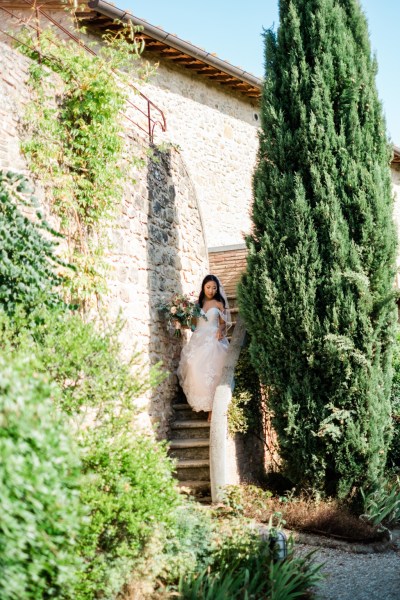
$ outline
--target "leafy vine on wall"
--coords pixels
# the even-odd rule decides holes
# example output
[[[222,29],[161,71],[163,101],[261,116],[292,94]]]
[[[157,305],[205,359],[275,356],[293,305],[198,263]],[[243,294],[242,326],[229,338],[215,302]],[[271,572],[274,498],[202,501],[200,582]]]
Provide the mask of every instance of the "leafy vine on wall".
[[[129,150],[124,136],[123,111],[128,95],[126,85],[134,75],[135,80],[146,80],[151,73],[151,68],[140,58],[144,47],[133,38],[136,30],[130,23],[116,33],[106,32],[102,37],[102,45],[94,57],[76,42],[61,40],[51,30],[45,30],[40,37],[40,49],[37,40],[25,32],[21,38],[20,50],[32,59],[29,82],[33,93],[33,99],[27,107],[25,118],[26,137],[22,147],[30,168],[45,185],[52,212],[58,219],[60,231],[67,239],[67,260],[76,267],[73,276],[67,274],[64,287],[68,302],[77,302],[84,308],[105,291],[106,262],[104,258],[108,245],[106,227],[119,211],[124,187],[132,167],[144,163]]]
[[[0,170],[0,257],[0,305],[6,314],[13,315],[22,304],[27,313],[39,305],[50,307],[61,306],[62,302],[56,291],[63,281],[54,271],[68,266],[59,259],[56,254],[57,234],[48,224],[41,212],[25,177],[19,174]]]

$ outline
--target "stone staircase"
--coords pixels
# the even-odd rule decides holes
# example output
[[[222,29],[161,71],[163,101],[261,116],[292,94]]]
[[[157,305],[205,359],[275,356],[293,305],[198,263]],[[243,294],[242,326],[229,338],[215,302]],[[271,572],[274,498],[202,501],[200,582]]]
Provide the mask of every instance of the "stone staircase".
[[[181,486],[189,489],[201,502],[210,502],[210,483],[209,458],[210,444],[209,440],[210,430],[210,425],[207,421],[207,413],[196,413],[192,411],[181,391],[173,407],[170,441],[170,453],[177,461],[177,477]],[[247,251],[243,243],[242,245],[208,249],[209,257],[210,272],[218,276],[222,282],[228,298],[232,319],[235,324],[238,312],[236,297],[237,284],[246,266],[246,259]],[[228,332],[228,339],[231,340],[234,329],[234,325]]]
[[[174,412],[171,426],[170,455],[176,459],[177,476],[180,486],[188,489],[200,501],[207,503],[211,501],[210,493],[209,442],[210,424],[207,420],[208,413],[202,412],[194,412],[186,401],[183,394],[179,401],[173,405]]]
[[[180,393],[173,407],[173,412],[169,445],[169,455],[176,459],[176,471],[180,486],[188,490],[202,503],[211,503],[210,480],[210,463],[209,459],[210,441],[210,424],[207,420],[208,412],[193,412],[187,401],[181,389]],[[228,333],[228,340],[232,337],[234,326],[238,311],[235,297],[228,297],[233,324]]]

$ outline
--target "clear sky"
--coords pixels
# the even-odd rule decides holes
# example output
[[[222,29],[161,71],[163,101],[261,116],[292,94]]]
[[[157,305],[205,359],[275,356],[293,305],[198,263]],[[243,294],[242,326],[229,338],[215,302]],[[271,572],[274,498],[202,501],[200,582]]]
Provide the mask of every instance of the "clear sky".
[[[211,52],[215,52],[219,57],[257,76],[263,77],[263,47],[261,34],[264,28],[278,27],[278,0],[203,0],[199,2],[188,0],[112,0],[117,7],[125,9],[155,25]],[[400,71],[397,60],[400,55],[400,0],[360,0],[368,20],[372,49],[377,54],[379,69],[377,80],[378,91],[383,104],[386,116],[388,132],[393,142],[400,147]]]

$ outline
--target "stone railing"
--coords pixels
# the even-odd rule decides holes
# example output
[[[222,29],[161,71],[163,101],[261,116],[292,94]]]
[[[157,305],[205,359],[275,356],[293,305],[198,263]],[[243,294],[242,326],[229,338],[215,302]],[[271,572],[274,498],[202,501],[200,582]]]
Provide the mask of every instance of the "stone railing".
[[[223,499],[223,488],[227,485],[235,483],[236,479],[231,469],[228,455],[229,449],[228,418],[227,413],[232,397],[232,393],[234,385],[234,372],[244,341],[246,332],[244,324],[239,315],[236,323],[235,328],[227,354],[226,362],[222,374],[220,382],[218,386],[214,397],[211,426],[210,429],[210,466],[211,494],[213,503],[221,502]]]

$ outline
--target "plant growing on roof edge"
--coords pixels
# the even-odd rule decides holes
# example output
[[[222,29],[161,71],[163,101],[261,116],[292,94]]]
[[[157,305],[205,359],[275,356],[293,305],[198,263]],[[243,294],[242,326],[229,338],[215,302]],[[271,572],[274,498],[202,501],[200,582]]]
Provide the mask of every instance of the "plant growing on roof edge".
[[[120,207],[124,186],[133,166],[140,166],[144,162],[131,152],[123,135],[122,113],[128,96],[125,85],[130,82],[129,74],[134,70],[136,79],[145,80],[151,73],[151,69],[140,61],[143,44],[134,38],[135,28],[129,23],[117,33],[106,32],[102,37],[104,44],[96,56],[87,53],[83,47],[72,41],[63,41],[47,30],[40,36],[40,49],[37,40],[25,31],[21,37],[20,50],[31,58],[30,82],[35,98],[28,106],[25,117],[26,138],[22,146],[31,169],[45,185],[52,212],[59,218],[60,230],[68,240],[68,260],[76,269],[74,276],[66,278],[66,292],[69,300],[77,301],[84,306],[105,290],[106,263],[103,256],[108,243],[105,229]]]

